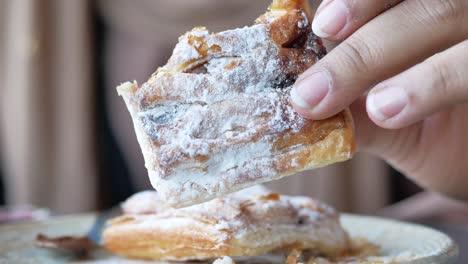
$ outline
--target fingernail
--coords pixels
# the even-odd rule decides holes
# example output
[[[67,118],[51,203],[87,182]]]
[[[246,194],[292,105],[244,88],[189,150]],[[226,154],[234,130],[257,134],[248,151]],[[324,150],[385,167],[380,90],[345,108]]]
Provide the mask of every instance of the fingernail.
[[[371,92],[368,96],[368,112],[380,121],[384,121],[394,117],[401,113],[408,103],[408,99],[407,95],[403,89],[399,87],[387,87],[374,92]]]
[[[317,17],[314,20],[312,26],[313,31],[317,36],[326,38],[327,37],[335,35],[341,31],[344,27],[348,19],[348,9],[345,3],[341,0],[334,0],[318,13]]]
[[[328,77],[324,72],[318,72],[299,80],[293,87],[291,91],[291,99],[293,103],[301,107],[310,109],[314,107],[320,103],[324,99],[328,93],[330,89],[330,81]]]

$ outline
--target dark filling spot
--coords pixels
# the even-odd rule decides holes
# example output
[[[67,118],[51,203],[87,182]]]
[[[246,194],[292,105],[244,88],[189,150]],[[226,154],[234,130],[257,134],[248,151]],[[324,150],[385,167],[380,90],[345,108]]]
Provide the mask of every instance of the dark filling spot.
[[[148,118],[150,121],[156,124],[163,124],[167,123],[173,119],[173,116],[171,116],[168,114],[164,115],[163,115],[156,117],[152,117]]]
[[[310,32],[308,32],[304,30],[305,31],[300,32],[297,37],[283,44],[282,45],[283,48],[297,49],[301,49],[305,47],[307,40],[308,42],[308,36]]]
[[[154,114],[150,112],[145,113],[144,115],[139,118],[143,124],[143,128],[155,141],[158,137],[158,131],[160,127],[173,121],[176,117],[180,110],[180,106],[176,105],[172,106],[163,106],[159,105],[154,108],[165,108],[163,112],[159,114]]]
[[[206,74],[208,73],[206,68],[205,65],[207,62],[200,64],[193,67],[185,70],[184,72],[186,73],[197,74]]]
[[[177,113],[177,106],[173,106],[175,107],[171,110],[173,111],[168,111],[161,115],[157,115],[159,116],[148,114],[145,119],[145,121],[150,122],[154,124],[164,124],[168,123],[174,119]]]
[[[273,81],[272,86],[273,88],[278,89],[283,89],[292,86],[295,82],[298,76],[288,75],[281,75]]]
[[[306,224],[308,219],[310,218],[307,216],[302,215],[304,216],[299,216],[297,220],[297,224],[300,225]]]
[[[305,48],[313,51],[315,55],[316,55],[318,59],[322,59],[327,53],[325,46],[324,46],[322,41],[319,37],[314,34],[310,34],[305,45]]]

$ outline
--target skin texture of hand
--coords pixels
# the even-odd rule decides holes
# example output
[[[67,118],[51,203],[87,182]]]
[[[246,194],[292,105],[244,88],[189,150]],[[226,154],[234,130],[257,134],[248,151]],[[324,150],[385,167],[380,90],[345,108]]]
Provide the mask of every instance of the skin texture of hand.
[[[343,42],[298,79],[291,93],[291,98],[296,111],[308,119],[323,119],[337,113],[350,105],[356,122],[356,131],[359,149],[378,155],[423,187],[460,199],[468,200],[468,0],[325,0],[318,9],[313,24],[314,33],[330,40]]]

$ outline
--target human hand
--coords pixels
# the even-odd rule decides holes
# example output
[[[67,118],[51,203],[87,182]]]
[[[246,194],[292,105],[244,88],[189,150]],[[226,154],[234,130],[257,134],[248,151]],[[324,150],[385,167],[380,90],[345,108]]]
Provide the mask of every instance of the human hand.
[[[423,187],[462,199],[468,199],[468,0],[325,0],[319,8],[313,24],[314,33],[322,37],[336,41],[344,40],[340,45],[302,75],[297,81],[291,95],[295,109],[303,116],[313,119],[322,119],[337,113],[350,105],[355,119],[358,149],[377,154]]]

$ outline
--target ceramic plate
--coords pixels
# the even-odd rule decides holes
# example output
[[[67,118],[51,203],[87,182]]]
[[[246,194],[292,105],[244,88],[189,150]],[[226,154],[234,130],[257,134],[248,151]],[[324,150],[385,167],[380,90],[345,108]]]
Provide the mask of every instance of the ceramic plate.
[[[438,231],[423,226],[377,218],[343,214],[341,221],[343,225],[352,237],[362,237],[377,245],[381,248],[381,256],[373,257],[366,259],[371,262],[384,263],[456,263],[458,252],[457,247],[449,237]],[[46,221],[25,223],[0,226],[0,263],[62,263],[72,261],[69,256],[37,248],[33,244],[33,240],[38,233],[43,233],[49,236],[76,235],[84,235],[93,223],[94,215],[79,215],[54,218]],[[126,264],[149,263],[142,261],[134,261],[122,259],[114,256],[104,250],[98,250],[87,260],[80,260],[79,263],[119,263]]]

